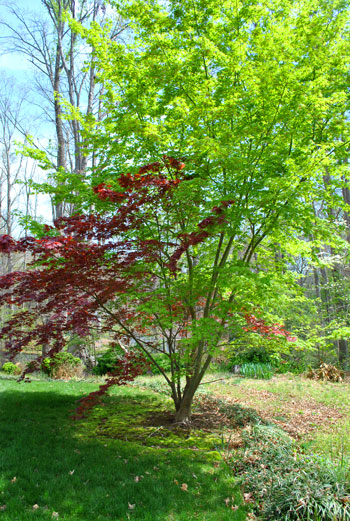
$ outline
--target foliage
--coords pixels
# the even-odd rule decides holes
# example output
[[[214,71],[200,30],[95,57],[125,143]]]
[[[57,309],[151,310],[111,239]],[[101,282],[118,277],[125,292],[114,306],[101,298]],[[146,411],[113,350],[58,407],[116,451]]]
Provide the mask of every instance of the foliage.
[[[246,363],[267,363],[271,362],[271,354],[263,347],[252,347],[248,345],[245,350],[243,349],[237,353],[234,354],[230,361],[231,365],[240,365]]]
[[[6,374],[12,375],[16,375],[21,374],[21,368],[15,364],[11,362],[5,362],[0,370]]]
[[[274,369],[276,374],[281,374],[292,373],[296,375],[304,373],[308,366],[309,365],[310,353],[309,351],[299,350],[294,350],[292,349],[289,354],[290,355],[277,358],[273,361]]]
[[[157,363],[157,365],[151,365],[150,368],[151,371],[154,375],[161,374],[160,367],[163,371],[167,372],[171,372],[171,362],[169,358],[170,357],[163,353],[154,353],[154,358]]]
[[[75,370],[81,365],[81,361],[79,357],[73,356],[71,353],[63,352],[61,353],[57,353],[51,358],[44,358],[41,364],[40,369],[46,374],[54,378],[60,378],[61,372],[69,373],[71,376],[75,374]]]
[[[346,521],[350,519],[350,506],[349,502],[350,486],[349,476],[339,473],[332,463],[316,456],[312,456],[296,454],[294,444],[283,431],[272,425],[266,426],[258,425],[244,431],[244,448],[234,455],[230,461],[234,471],[240,474],[240,479],[245,491],[257,502],[257,511],[263,520],[307,521],[312,519],[316,521]]]
[[[117,178],[122,191],[116,191],[102,183],[93,189],[97,202],[101,200],[112,213],[77,215],[57,221],[54,227],[61,235],[53,234],[37,239],[30,236],[15,242],[10,236],[2,236],[0,244],[3,251],[30,251],[34,258],[30,271],[5,274],[0,281],[3,292],[2,302],[20,305],[33,299],[36,303],[36,310],[22,310],[12,317],[2,329],[3,336],[7,338],[6,346],[13,356],[30,343],[51,345],[49,355],[54,356],[66,345],[67,334],[89,335],[91,327],[99,327],[101,332],[112,334],[115,341],[127,346],[111,378],[89,402],[83,402],[84,406],[91,403],[114,383],[126,383],[142,371],[146,361],[136,350],[141,350],[168,382],[176,408],[180,410],[186,393],[190,396],[184,415],[188,416],[191,400],[209,364],[222,336],[226,334],[227,323],[233,330],[252,329],[266,336],[279,336],[289,338],[288,332],[278,324],[268,324],[263,320],[242,310],[243,302],[232,298],[232,289],[226,294],[227,274],[223,280],[215,270],[211,275],[214,285],[209,289],[204,285],[207,280],[205,258],[202,269],[194,270],[194,260],[189,255],[190,248],[196,248],[215,234],[215,228],[224,230],[227,225],[226,214],[234,202],[224,200],[212,209],[212,215],[197,223],[197,230],[190,233],[180,233],[182,223],[175,192],[184,180],[182,162],[170,157],[164,157],[163,161],[146,165],[135,175],[127,174]],[[192,273],[190,281],[182,275],[179,264],[186,257]],[[223,264],[233,243],[230,238],[222,254]],[[43,324],[37,324],[37,315],[48,317]],[[181,378],[184,374],[187,378],[185,386],[181,389]],[[160,220],[163,215],[165,228],[160,227]],[[33,362],[26,372],[36,369]],[[156,210],[156,223],[150,220]],[[154,356],[155,352],[162,354],[161,358]],[[126,368],[132,370],[127,378]],[[166,372],[170,368],[170,377]],[[132,340],[134,347],[129,347]]]
[[[274,375],[274,369],[272,365],[268,363],[244,363],[240,368],[240,375],[250,378],[269,379]]]
[[[91,114],[79,120],[84,126],[84,151],[93,153],[97,166],[86,177],[59,170],[54,188],[48,187],[56,204],[63,201],[73,203],[77,215],[57,221],[51,233],[38,240],[28,237],[17,243],[7,236],[0,238],[1,251],[29,251],[36,259],[28,273],[14,273],[1,278],[2,302],[21,306],[26,302],[35,302],[38,311],[21,311],[1,330],[13,355],[34,339],[39,344],[50,343],[50,356],[63,349],[66,334],[87,335],[90,327],[112,332],[115,341],[122,341],[131,356],[138,349],[158,368],[170,387],[178,421],[189,421],[192,399],[212,359],[229,334],[238,337],[244,328],[269,336],[290,337],[284,327],[271,320],[266,310],[281,299],[285,288],[295,285],[295,278],[284,270],[290,260],[302,253],[314,263],[321,244],[329,244],[334,250],[344,245],[335,216],[327,221],[315,215],[315,206],[344,207],[340,192],[347,186],[349,173],[344,161],[350,135],[346,112],[349,44],[348,5],[340,0],[321,2],[315,10],[314,0],[302,0],[297,9],[292,0],[242,4],[204,0],[161,1],[153,0],[122,0],[113,2],[131,30],[127,43],[111,42],[105,28],[93,23],[90,29],[70,21],[92,49],[97,80],[104,91],[101,110],[108,116],[101,121]],[[157,352],[168,355],[171,367],[169,376],[151,354]],[[43,327],[36,324],[37,314],[49,318]],[[331,181],[324,183],[325,170]]]
[[[123,351],[117,348],[117,346],[113,346],[104,353],[97,357],[97,363],[93,370],[93,373],[101,376],[114,371],[116,367],[121,361],[123,357]],[[168,356],[162,353],[152,353],[152,357],[156,362],[157,365],[151,364],[146,364],[144,368],[144,375],[150,371],[154,374],[161,374],[160,368],[165,372],[169,372],[171,369],[171,364]]]
[[[344,372],[340,370],[332,364],[326,364],[323,361],[318,369],[312,369],[311,367],[307,373],[307,377],[312,379],[335,382],[343,382]]]
[[[121,351],[116,346],[112,346],[103,354],[98,356],[96,365],[93,369],[93,374],[101,376],[114,371],[120,360],[121,356]]]

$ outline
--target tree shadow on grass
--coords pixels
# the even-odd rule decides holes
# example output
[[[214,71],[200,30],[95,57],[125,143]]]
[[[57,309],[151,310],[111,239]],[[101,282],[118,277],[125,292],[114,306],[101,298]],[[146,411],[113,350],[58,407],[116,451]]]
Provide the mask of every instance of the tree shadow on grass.
[[[74,410],[77,395],[45,391],[45,382],[40,387],[44,391],[36,391],[23,384],[19,390],[7,390],[0,395],[0,506],[6,505],[6,509],[0,511],[0,521],[53,520],[52,513],[57,512],[61,521],[128,521],[171,521],[236,521],[245,519],[244,507],[233,511],[230,506],[240,502],[239,493],[235,487],[232,475],[228,468],[198,457],[195,451],[169,450],[156,449],[104,436],[94,436],[94,420],[91,420],[91,429],[89,433],[89,420],[74,423],[70,418],[70,411]],[[113,396],[108,399],[108,408],[114,407],[116,417],[121,398]],[[134,401],[148,399],[136,393]],[[230,497],[229,505],[224,501]],[[40,507],[33,510],[33,504]]]

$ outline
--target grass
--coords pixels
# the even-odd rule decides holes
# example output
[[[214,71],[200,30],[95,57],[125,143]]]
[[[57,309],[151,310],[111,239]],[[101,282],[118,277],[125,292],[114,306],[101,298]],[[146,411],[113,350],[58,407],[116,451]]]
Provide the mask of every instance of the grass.
[[[350,459],[350,383],[329,383],[311,380],[296,375],[278,375],[267,381],[248,378],[240,378],[230,373],[212,374],[208,373],[204,380],[204,384],[199,387],[199,394],[208,394],[233,401],[248,409],[256,409],[260,415],[265,413],[269,420],[280,422],[292,426],[297,420],[300,424],[301,429],[296,430],[302,450],[327,456],[338,464],[344,459]],[[159,393],[166,393],[167,389],[159,376],[151,379],[141,378],[136,385],[149,386]],[[332,408],[338,414],[332,418]],[[331,409],[323,411],[324,406]],[[302,426],[306,426],[303,433]],[[323,416],[328,412],[328,417]]]
[[[131,386],[113,390],[103,405],[95,409],[86,420],[74,422],[69,418],[78,397],[97,388],[96,382],[63,382],[48,379],[18,384],[13,377],[0,377],[0,521],[46,521],[54,519],[53,513],[57,513],[61,521],[238,521],[246,519],[246,510],[231,469],[222,462],[217,451],[235,450],[240,433],[247,425],[262,425],[261,419],[293,426],[311,427],[297,438],[297,444],[305,453],[317,453],[333,459],[341,472],[349,473],[348,460],[350,456],[350,384],[326,384],[286,375],[275,377],[268,381],[236,377],[228,374],[208,374],[199,389],[194,411],[197,416],[204,411],[204,419],[191,431],[172,427],[170,420],[171,402],[161,377],[141,377]],[[221,415],[226,422],[214,424]],[[208,417],[213,423],[205,428]],[[339,414],[332,419],[332,411]]]
[[[134,388],[117,389],[106,401],[106,406],[98,408],[87,420],[74,422],[69,418],[78,397],[96,388],[96,384],[81,382],[39,381],[18,384],[14,379],[0,378],[0,521],[46,521],[58,518],[63,521],[238,521],[246,519],[245,507],[241,506],[236,510],[230,508],[225,500],[230,497],[230,505],[241,505],[241,499],[231,471],[225,464],[219,461],[215,448],[215,436],[199,431],[195,433],[179,432],[156,425],[152,419],[162,412],[169,415],[169,400],[149,390]]]

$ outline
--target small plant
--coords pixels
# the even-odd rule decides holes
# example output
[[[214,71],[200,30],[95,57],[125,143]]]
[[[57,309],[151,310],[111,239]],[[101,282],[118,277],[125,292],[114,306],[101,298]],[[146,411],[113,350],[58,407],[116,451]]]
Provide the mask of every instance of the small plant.
[[[75,376],[81,376],[82,372],[82,366],[81,361],[78,357],[74,357],[71,353],[65,352],[55,354],[52,358],[44,358],[41,365],[41,370],[46,374],[51,377],[59,379],[66,379],[71,378]]]
[[[310,368],[306,376],[311,379],[318,380],[334,382],[342,382],[344,377],[344,372],[340,370],[332,364],[326,364],[323,361],[318,369],[314,369]]]
[[[275,366],[275,372],[279,374],[293,373],[294,374],[301,374],[305,372],[307,366],[305,362],[291,359],[289,360],[280,360]]]
[[[241,365],[240,371],[240,375],[250,378],[269,379],[273,376],[274,372],[272,364],[267,363],[246,363]]]
[[[9,375],[19,375],[21,372],[21,368],[15,364],[11,362],[8,362],[4,363],[1,369],[2,372]]]

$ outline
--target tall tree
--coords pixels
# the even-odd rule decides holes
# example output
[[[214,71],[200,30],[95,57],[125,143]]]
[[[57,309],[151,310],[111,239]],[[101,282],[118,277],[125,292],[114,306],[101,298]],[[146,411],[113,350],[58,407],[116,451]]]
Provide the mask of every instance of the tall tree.
[[[335,247],[342,243],[335,219],[315,218],[314,207],[327,200],[329,207],[343,204],[339,188],[348,185],[348,174],[338,160],[349,139],[349,127],[343,106],[348,98],[346,60],[349,49],[349,6],[337,1],[327,2],[276,0],[272,3],[198,0],[160,2],[146,1],[119,2],[117,6],[134,31],[127,46],[111,41],[97,24],[89,30],[75,24],[93,50],[97,77],[104,87],[104,109],[108,115],[102,122],[90,115],[85,124],[87,142],[99,159],[99,166],[86,178],[66,177],[64,198],[77,204],[79,199],[69,193],[79,190],[81,214],[59,221],[47,237],[17,243],[7,236],[1,242],[3,251],[28,248],[41,260],[35,271],[2,278],[4,302],[34,299],[49,318],[46,328],[32,328],[36,317],[29,313],[16,317],[2,332],[11,336],[14,353],[31,339],[52,341],[52,353],[62,348],[67,330],[86,334],[99,308],[104,311],[107,327],[115,330],[116,338],[128,339],[152,360],[154,350],[163,352],[171,362],[171,375],[164,374],[174,400],[177,421],[189,421],[193,397],[218,347],[231,335],[245,328],[286,336],[284,331],[260,318],[288,281],[279,263],[296,252],[313,254],[324,242]],[[323,183],[325,167],[331,175],[329,185]],[[280,254],[277,270],[274,246],[278,243]],[[139,161],[151,161],[138,169]],[[20,328],[26,322],[27,332]]]
[[[22,53],[29,61],[34,68],[34,101],[45,124],[53,123],[56,140],[54,150],[47,150],[52,169],[57,173],[58,184],[64,182],[65,171],[73,172],[77,177],[85,174],[88,158],[85,152],[80,122],[76,117],[64,118],[65,111],[61,101],[67,98],[72,108],[82,111],[87,117],[95,111],[99,114],[99,97],[102,91],[96,88],[94,58],[79,37],[77,32],[72,31],[67,21],[68,16],[73,21],[86,25],[98,23],[102,26],[108,24],[108,35],[111,40],[118,38],[125,28],[125,24],[109,9],[111,19],[107,19],[105,3],[100,0],[42,0],[43,9],[39,14],[22,10],[12,3],[8,5],[8,11],[17,23],[2,21],[9,33],[5,40],[5,48],[9,52]],[[54,201],[52,207],[53,219],[72,213],[75,207],[63,201]]]

